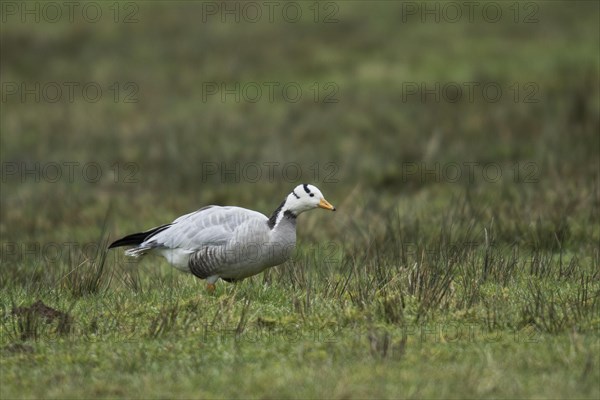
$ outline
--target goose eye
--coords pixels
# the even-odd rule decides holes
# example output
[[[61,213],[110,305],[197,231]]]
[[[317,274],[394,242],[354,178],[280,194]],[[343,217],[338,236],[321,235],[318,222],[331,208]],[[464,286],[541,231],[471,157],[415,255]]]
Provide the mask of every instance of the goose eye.
[[[310,193],[310,197],[314,197],[314,193]]]

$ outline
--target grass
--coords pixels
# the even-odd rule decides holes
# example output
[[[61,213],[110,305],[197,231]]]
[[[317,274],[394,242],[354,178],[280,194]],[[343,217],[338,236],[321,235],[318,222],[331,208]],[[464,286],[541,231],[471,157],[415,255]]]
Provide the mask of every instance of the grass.
[[[0,224],[2,266],[0,270],[0,398],[176,397],[329,398],[600,398],[600,250],[600,209],[598,5],[592,2],[539,2],[539,22],[532,24],[469,22],[434,24],[413,19],[401,24],[402,3],[340,2],[339,23],[241,23],[199,22],[202,3],[182,2],[175,7],[139,2],[139,22],[134,24],[96,23],[23,23],[14,18],[1,25],[2,82],[98,82],[106,94],[95,104],[81,99],[53,103],[9,97],[2,102]],[[137,264],[105,245],[115,237],[164,223],[206,204],[232,204],[270,213],[293,186],[304,181],[315,183],[338,209],[335,214],[313,211],[299,217],[297,252],[288,263],[234,285],[218,282],[215,294],[207,294],[203,282],[175,270],[160,258],[148,258]],[[203,100],[203,83],[296,82],[305,90],[301,101],[220,101],[219,95]],[[494,103],[479,98],[454,102],[405,95],[406,83],[493,82],[509,93]],[[114,102],[109,84],[134,82],[139,89],[137,103]],[[338,103],[315,102],[309,87],[315,82],[336,84]],[[510,87],[514,82],[537,84],[536,103],[515,102]],[[65,171],[56,181],[43,172],[50,163],[77,162],[72,179]],[[272,179],[265,173],[255,181],[241,171],[251,163],[276,165]],[[294,162],[303,175],[293,180],[282,169]],[[102,172],[98,178],[83,171],[92,163]]]

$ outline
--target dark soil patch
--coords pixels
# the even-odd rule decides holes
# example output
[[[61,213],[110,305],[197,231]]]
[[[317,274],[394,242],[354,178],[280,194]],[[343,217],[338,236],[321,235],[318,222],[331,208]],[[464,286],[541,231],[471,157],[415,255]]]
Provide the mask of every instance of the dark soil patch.
[[[12,310],[12,314],[19,317],[18,324],[21,339],[25,340],[29,338],[37,338],[39,332],[40,322],[50,323],[57,322],[57,327],[56,332],[62,335],[69,332],[72,324],[72,317],[67,313],[55,309],[46,305],[40,300],[28,307],[16,307]]]
[[[46,305],[40,300],[39,300],[33,304],[29,307],[17,307],[12,310],[12,314],[17,316],[24,315],[32,314],[44,318],[47,322],[51,322],[55,320],[59,320],[70,319],[70,316],[66,313],[52,308]]]

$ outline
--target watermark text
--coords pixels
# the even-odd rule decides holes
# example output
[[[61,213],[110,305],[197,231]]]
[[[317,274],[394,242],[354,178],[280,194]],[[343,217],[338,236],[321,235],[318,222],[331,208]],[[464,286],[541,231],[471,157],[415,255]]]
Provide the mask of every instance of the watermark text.
[[[7,81],[2,83],[1,90],[1,94],[2,103],[12,102],[29,103],[72,103],[81,100],[87,103],[96,103],[104,98],[115,103],[135,103],[139,102],[138,96],[139,88],[138,84],[134,82],[112,82],[108,84],[102,84],[98,82],[91,81],[85,82],[67,81],[59,82],[26,82]]]
[[[0,163],[1,168],[0,177],[2,183],[12,182],[23,183],[39,183],[43,182],[48,183],[64,182],[69,184],[78,182],[93,183],[97,183],[103,179],[108,179],[115,183],[139,183],[139,165],[133,162],[116,162],[107,166],[97,162],[61,161],[63,162],[4,162]]]
[[[139,22],[139,5],[134,2],[123,2],[117,1],[113,2],[81,1],[2,1],[0,5],[0,18],[3,23],[13,22],[28,23],[79,23],[83,22],[93,24],[106,21],[117,23],[129,24]]]

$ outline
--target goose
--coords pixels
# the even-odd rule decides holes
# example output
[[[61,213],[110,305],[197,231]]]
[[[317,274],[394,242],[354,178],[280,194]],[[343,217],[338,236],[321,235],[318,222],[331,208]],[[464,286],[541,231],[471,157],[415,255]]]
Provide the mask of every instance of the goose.
[[[235,282],[257,274],[268,268],[279,265],[289,259],[295,247],[296,239],[296,218],[300,213],[316,208],[334,211],[337,210],[323,196],[318,188],[309,184],[301,184],[293,189],[269,218],[260,212],[233,206],[208,206],[180,217],[169,223],[138,233],[128,235],[111,243],[108,249],[125,246],[135,246],[125,251],[125,255],[137,258],[147,254],[156,254],[162,256],[175,268],[206,280],[208,292],[213,292],[219,278],[227,282]]]

